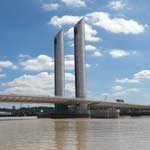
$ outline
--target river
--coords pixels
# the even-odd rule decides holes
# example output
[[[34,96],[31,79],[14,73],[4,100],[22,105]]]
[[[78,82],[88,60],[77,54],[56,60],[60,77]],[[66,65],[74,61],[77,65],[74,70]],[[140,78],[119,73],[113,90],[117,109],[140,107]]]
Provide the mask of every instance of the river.
[[[59,120],[47,119],[24,120],[10,121],[0,121],[0,150],[150,150],[150,117],[142,117],[136,118],[109,119],[63,119]]]

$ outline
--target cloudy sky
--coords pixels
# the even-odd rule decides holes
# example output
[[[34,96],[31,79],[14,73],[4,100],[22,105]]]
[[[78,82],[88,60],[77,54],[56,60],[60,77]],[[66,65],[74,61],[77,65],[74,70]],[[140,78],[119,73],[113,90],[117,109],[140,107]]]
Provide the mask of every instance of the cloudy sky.
[[[0,93],[5,94],[41,95],[54,95],[54,73],[53,42],[55,34],[63,27],[65,35],[65,77],[66,81],[65,88],[65,96],[74,96],[74,62],[73,31],[73,27],[81,18],[85,17],[85,31],[86,49],[87,87],[88,97],[91,97],[95,99],[106,100],[125,99],[126,102],[133,103],[139,103],[150,104],[150,52],[150,13],[148,13],[150,2],[149,0],[12,0],[0,0]]]

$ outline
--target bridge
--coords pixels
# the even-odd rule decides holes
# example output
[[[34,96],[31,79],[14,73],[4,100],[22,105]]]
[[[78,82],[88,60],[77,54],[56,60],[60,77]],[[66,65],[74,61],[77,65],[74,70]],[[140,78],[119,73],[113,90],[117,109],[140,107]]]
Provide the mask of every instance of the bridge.
[[[119,109],[123,109],[135,111],[145,111],[150,113],[150,106],[144,105],[130,104],[120,103],[110,102],[106,102],[98,100],[96,101],[88,99],[86,93],[86,78],[85,45],[85,24],[84,19],[82,19],[75,25],[74,30],[74,43],[75,65],[75,98],[72,98],[64,97],[64,89],[65,79],[64,74],[65,70],[64,63],[64,34],[63,30],[62,30],[56,34],[56,36],[54,40],[54,58],[55,64],[54,62],[55,68],[55,97],[43,96],[33,96],[11,95],[0,95],[0,102],[4,102],[31,103],[41,103],[54,104],[55,106],[55,114],[61,116],[66,113],[67,115],[71,113],[74,114],[80,115],[87,116],[91,113],[91,110],[100,110],[100,108],[103,112],[107,112],[108,109],[115,110]],[[75,110],[73,113],[69,110],[70,106]]]
[[[150,105],[146,105],[132,104],[123,103],[111,102],[102,101],[85,99],[81,98],[76,98],[62,97],[54,96],[56,97],[44,96],[28,96],[10,95],[0,95],[0,102],[9,103],[28,103],[51,104],[55,104],[72,105],[87,104],[89,108],[94,109],[108,108],[121,109],[123,108],[128,109],[139,109],[150,110]]]

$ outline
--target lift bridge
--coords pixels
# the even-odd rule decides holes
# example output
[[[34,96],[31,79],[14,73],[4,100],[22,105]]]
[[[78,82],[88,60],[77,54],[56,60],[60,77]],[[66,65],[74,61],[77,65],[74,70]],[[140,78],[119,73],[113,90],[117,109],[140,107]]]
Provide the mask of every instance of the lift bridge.
[[[98,100],[94,100],[79,98],[60,97],[56,96],[55,97],[47,96],[30,96],[8,95],[0,95],[0,102],[9,103],[28,103],[45,104],[56,104],[71,105],[75,105],[84,104],[88,105],[88,107],[93,109],[106,108],[112,108],[119,109],[123,108],[132,109],[139,109],[150,110],[150,105],[144,105],[134,104],[122,103],[103,101]]]
[[[116,110],[126,110],[126,115],[136,116],[137,115],[141,116],[144,115],[150,115],[150,106],[148,105],[141,105],[135,104],[121,103],[96,100],[85,99],[81,98],[74,98],[62,97],[54,96],[56,97],[44,96],[29,96],[7,95],[0,95],[0,102],[19,103],[24,103],[47,104],[53,104],[63,106],[67,106],[68,109],[70,105],[76,108],[77,108],[81,105],[85,105],[87,106],[87,110],[86,112],[81,110],[76,109],[76,111],[72,113],[67,110],[63,108],[58,110],[58,109],[55,108],[55,110],[54,114],[49,115],[53,118],[85,118],[89,117],[94,118],[118,118],[120,114],[117,113]],[[99,112],[99,109],[100,110],[102,111]],[[109,111],[109,115],[108,117],[108,113]]]
[[[0,102],[4,102],[29,103],[37,103],[54,104],[55,106],[55,113],[60,115],[65,112],[68,112],[68,106],[72,106],[77,109],[75,109],[75,113],[80,114],[87,114],[87,117],[90,113],[90,110],[109,109],[114,109],[112,110],[120,109],[124,109],[140,111],[146,111],[150,112],[150,106],[146,105],[129,104],[123,103],[111,102],[107,102],[99,100],[94,101],[87,98],[86,93],[86,71],[85,50],[85,26],[84,19],[82,19],[75,25],[74,30],[74,45],[75,53],[74,51],[75,57],[75,98],[64,97],[64,71],[65,73],[64,64],[64,34],[63,30],[62,30],[56,34],[56,36],[54,40],[54,47],[55,69],[55,95],[54,97],[46,96],[38,96],[6,95],[0,95]]]

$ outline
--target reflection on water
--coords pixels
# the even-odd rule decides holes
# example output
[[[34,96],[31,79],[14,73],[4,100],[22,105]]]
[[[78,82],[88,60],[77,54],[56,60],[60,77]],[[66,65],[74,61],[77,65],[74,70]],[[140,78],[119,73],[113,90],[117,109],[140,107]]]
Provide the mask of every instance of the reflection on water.
[[[150,118],[135,118],[133,119],[127,118],[125,119],[113,119],[107,120],[101,119],[97,120],[93,119],[92,120],[86,119],[75,119],[57,120],[45,119],[33,120],[11,121],[0,121],[0,150],[150,150]]]
[[[88,121],[82,120],[84,121],[78,120],[73,121],[69,120],[65,120],[67,121],[55,121],[55,133],[56,149],[59,150],[86,150],[87,148],[87,131]]]

